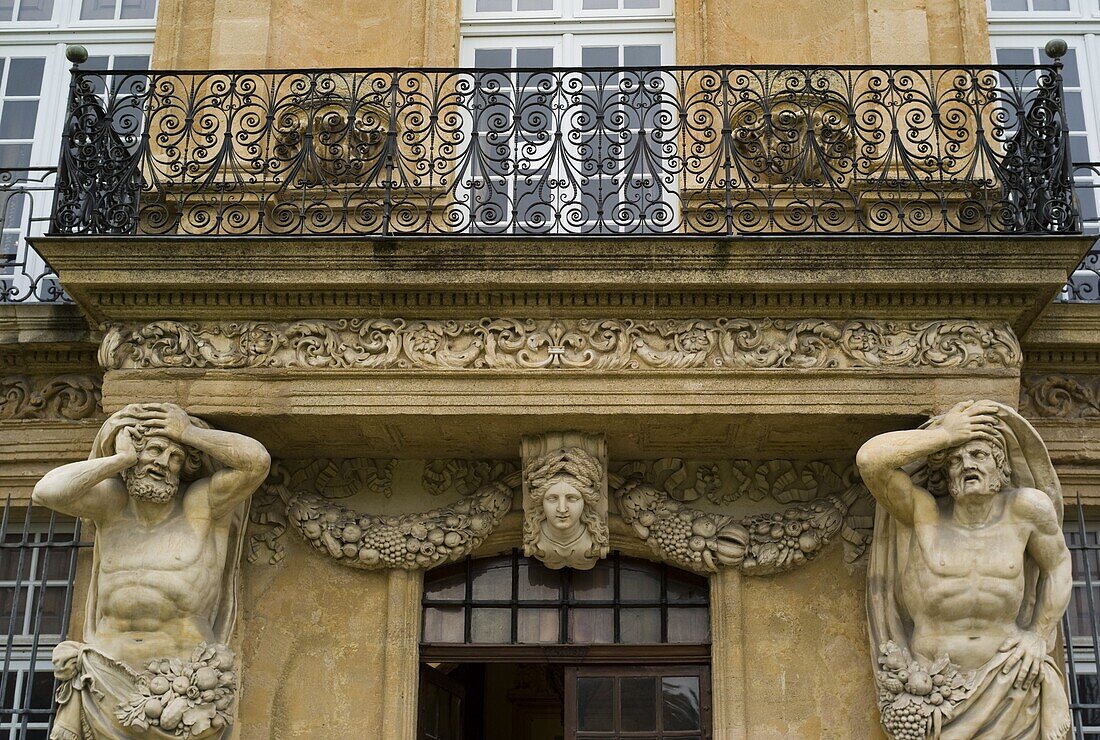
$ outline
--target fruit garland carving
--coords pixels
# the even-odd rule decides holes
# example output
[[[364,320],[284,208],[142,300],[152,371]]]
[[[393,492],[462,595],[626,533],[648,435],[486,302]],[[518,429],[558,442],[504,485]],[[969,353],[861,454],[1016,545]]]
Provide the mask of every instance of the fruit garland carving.
[[[287,507],[287,520],[316,549],[346,566],[362,569],[402,568],[407,569],[429,568],[464,557],[478,547],[512,507],[513,492],[506,484],[498,482],[483,486],[473,494],[453,504],[423,513],[388,516],[370,515],[344,507],[316,494],[301,494],[291,497]]]
[[[748,575],[767,575],[787,571],[813,559],[841,529],[847,511],[859,494],[855,485],[841,496],[832,496],[792,506],[778,513],[754,515],[742,519],[693,508],[671,498],[651,485],[635,479],[627,481],[615,492],[621,516],[661,559],[699,573],[712,573],[723,567],[735,567]]]

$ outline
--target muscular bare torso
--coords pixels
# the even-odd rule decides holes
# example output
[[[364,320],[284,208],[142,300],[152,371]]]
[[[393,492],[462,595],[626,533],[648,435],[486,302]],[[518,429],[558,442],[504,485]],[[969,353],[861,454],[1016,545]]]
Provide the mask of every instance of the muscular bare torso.
[[[98,523],[99,576],[97,586],[96,645],[105,653],[134,665],[140,665],[151,658],[188,655],[200,642],[213,640],[211,619],[221,594],[221,580],[228,546],[228,523],[213,523],[209,513],[187,512],[181,503],[187,495],[185,491],[176,500],[174,511],[161,522],[146,524],[128,507]]]
[[[988,523],[975,527],[960,525],[952,519],[951,501],[940,502],[937,510],[918,515],[901,575],[902,600],[915,623],[911,647],[930,661],[945,653],[964,670],[976,669],[993,657],[1006,638],[1018,632],[1016,621],[1024,594],[1023,562],[1033,526],[1013,515],[1013,501],[1016,491],[1006,491],[996,500]]]

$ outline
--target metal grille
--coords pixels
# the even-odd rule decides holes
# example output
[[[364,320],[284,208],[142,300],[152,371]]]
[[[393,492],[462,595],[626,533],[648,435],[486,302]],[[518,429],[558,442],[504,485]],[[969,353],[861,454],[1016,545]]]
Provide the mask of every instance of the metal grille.
[[[1087,520],[1084,508],[1079,502],[1075,508],[1067,507],[1065,532],[1073,563],[1074,586],[1070,605],[1063,622],[1066,656],[1066,667],[1074,729],[1075,740],[1100,740],[1100,675],[1097,670],[1100,665],[1100,559],[1100,520]]]
[[[1081,225],[1084,233],[1100,235],[1100,162],[1080,162],[1073,165],[1074,184],[1080,209]],[[1100,301],[1100,242],[1097,242],[1075,270],[1071,274],[1061,294],[1055,299],[1059,302],[1093,302]]]
[[[48,210],[53,197],[57,167],[26,167],[16,169],[0,168],[0,251],[3,260],[0,269],[0,303],[14,303],[30,301],[68,301],[55,274],[27,242],[28,235],[41,234],[49,220]]]
[[[7,631],[4,641],[3,668],[0,678],[0,740],[45,739],[55,710],[54,693],[56,688],[50,660],[52,649],[67,633],[78,551],[92,544],[80,542],[78,521],[38,508],[12,509],[10,495],[0,519],[0,616]]]
[[[1064,233],[1077,231],[1059,62],[1048,66],[872,67],[848,66],[313,70],[287,71],[73,71],[51,230],[60,234],[240,235],[244,234],[497,235],[626,235]]]

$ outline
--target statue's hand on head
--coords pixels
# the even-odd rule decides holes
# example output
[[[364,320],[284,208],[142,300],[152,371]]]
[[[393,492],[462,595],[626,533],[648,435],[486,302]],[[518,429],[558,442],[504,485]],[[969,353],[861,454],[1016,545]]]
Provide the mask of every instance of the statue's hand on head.
[[[994,432],[997,421],[998,410],[997,406],[989,402],[964,401],[957,404],[944,414],[939,421],[938,426],[947,436],[947,446],[954,447],[973,440],[984,440],[993,443],[995,439]]]
[[[137,437],[139,434],[136,425],[124,426],[116,435],[115,444],[116,455],[122,456],[128,463],[131,467],[136,464],[139,456],[136,447]]]
[[[144,412],[142,421],[138,425],[139,431],[145,435],[162,436],[180,444],[184,443],[183,437],[192,424],[189,415],[180,407],[174,404],[148,404],[143,407]]]

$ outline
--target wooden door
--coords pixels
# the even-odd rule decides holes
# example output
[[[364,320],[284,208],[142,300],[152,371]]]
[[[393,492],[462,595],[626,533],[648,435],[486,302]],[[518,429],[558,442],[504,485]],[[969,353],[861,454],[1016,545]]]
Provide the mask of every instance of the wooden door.
[[[574,667],[567,669],[565,702],[566,740],[641,738],[648,740],[707,740],[711,737],[709,667],[699,665],[607,666]]]
[[[464,731],[465,692],[464,686],[441,671],[428,665],[421,665],[420,678],[420,703],[418,717],[417,740],[464,740]]]

